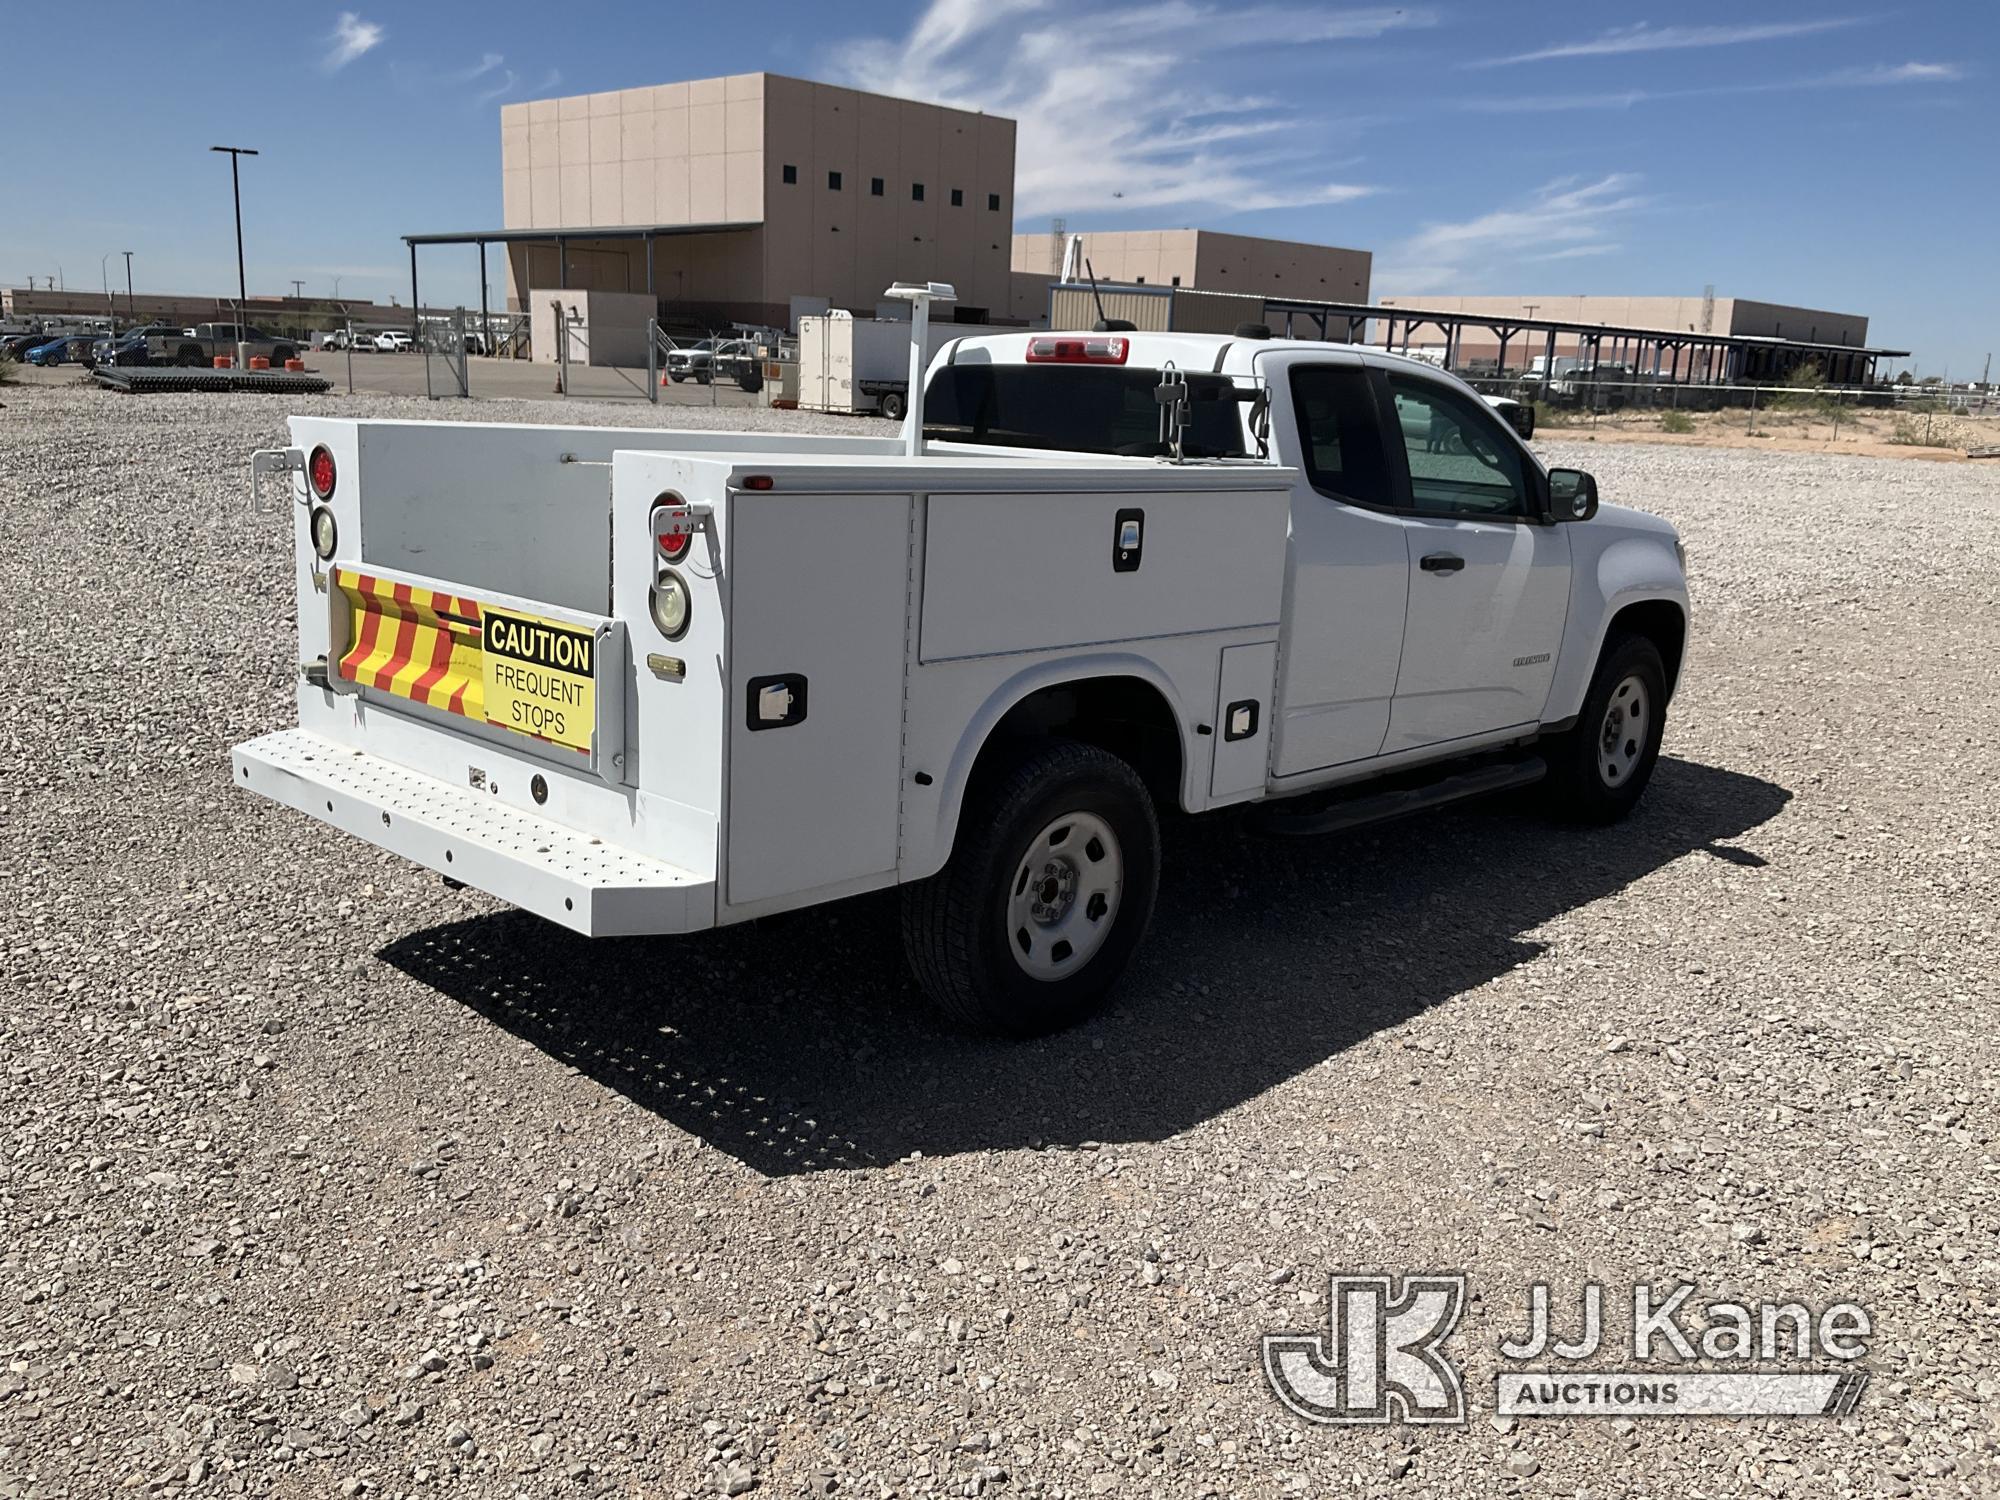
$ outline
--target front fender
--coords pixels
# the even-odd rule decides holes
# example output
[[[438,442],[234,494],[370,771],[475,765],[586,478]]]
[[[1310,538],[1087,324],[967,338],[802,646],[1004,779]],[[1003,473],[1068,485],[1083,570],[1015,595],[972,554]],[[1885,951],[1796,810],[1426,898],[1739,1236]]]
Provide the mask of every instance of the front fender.
[[[1180,798],[1183,809],[1194,810],[1201,804],[1200,789],[1206,786],[1206,763],[1196,764],[1194,719],[1171,678],[1153,660],[1128,652],[1100,652],[1028,665],[993,687],[967,721],[943,773],[929,789],[906,784],[903,849],[898,872],[904,882],[924,878],[939,870],[950,856],[969,781],[980,754],[1010,710],[1042,690],[1095,679],[1118,678],[1137,680],[1157,691],[1170,711],[1180,740],[1182,775]]]
[[[1677,607],[1685,624],[1690,612],[1686,584],[1670,533],[1647,532],[1612,538],[1590,555],[1579,547],[1572,566],[1572,593],[1560,659],[1543,715],[1544,722],[1562,722],[1579,713],[1612,621],[1628,606],[1647,601],[1668,601]],[[1588,522],[1577,531],[1588,532]]]

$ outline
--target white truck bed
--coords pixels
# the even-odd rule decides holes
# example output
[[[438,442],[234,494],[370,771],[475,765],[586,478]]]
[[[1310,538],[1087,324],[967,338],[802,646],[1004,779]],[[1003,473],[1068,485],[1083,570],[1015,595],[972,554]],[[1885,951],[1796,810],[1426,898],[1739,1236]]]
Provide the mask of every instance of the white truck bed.
[[[1148,459],[950,452],[904,457],[895,440],[292,419],[294,452],[328,449],[340,478],[330,502],[340,541],[325,565],[312,554],[304,477],[290,476],[299,509],[300,726],[238,747],[236,781],[341,830],[585,933],[684,932],[933,874],[947,855],[975,749],[1012,706],[1040,687],[1090,674],[1131,679],[1169,704],[1184,746],[1178,801],[1195,811],[1263,791],[1293,471],[1261,463],[1175,465]],[[588,671],[563,680],[578,716],[554,739],[533,738],[494,719],[491,620],[531,620],[594,642]],[[675,567],[693,602],[685,635],[667,640],[648,603],[663,566],[652,545],[652,509],[661,495],[706,508],[692,553]],[[1225,692],[1266,706],[1251,736],[1217,733]],[[1114,560],[1115,543],[1136,517],[1144,544],[1129,570]],[[794,705],[780,722],[758,722],[760,702]]]

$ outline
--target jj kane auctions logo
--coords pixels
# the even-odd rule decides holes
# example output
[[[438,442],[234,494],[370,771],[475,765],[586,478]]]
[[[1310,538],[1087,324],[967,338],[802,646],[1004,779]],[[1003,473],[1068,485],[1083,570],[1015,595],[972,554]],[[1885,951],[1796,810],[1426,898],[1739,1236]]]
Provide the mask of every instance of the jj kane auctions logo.
[[[1694,1284],[1632,1286],[1629,1345],[1614,1369],[1580,1369],[1579,1364],[1615,1357],[1606,1350],[1603,1287],[1584,1284],[1574,1339],[1558,1336],[1547,1284],[1529,1288],[1523,1333],[1497,1344],[1504,1367],[1496,1377],[1494,1413],[1504,1416],[1633,1416],[1848,1415],[1868,1380],[1852,1363],[1865,1355],[1874,1324],[1866,1310],[1851,1302],[1833,1303],[1816,1314],[1803,1303],[1694,1302]],[[1263,1367],[1274,1392],[1289,1409],[1312,1422],[1344,1424],[1461,1424],[1467,1419],[1463,1374],[1444,1351],[1468,1300],[1464,1273],[1415,1275],[1333,1275],[1329,1282],[1329,1325],[1326,1332],[1275,1334],[1262,1338]],[[1822,1360],[1839,1362],[1833,1370],[1799,1368]]]

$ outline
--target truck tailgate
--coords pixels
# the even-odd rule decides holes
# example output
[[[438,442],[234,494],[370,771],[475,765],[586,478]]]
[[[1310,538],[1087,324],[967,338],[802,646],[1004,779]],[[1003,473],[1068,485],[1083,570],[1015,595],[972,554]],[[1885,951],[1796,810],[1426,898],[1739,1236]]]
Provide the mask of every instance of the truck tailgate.
[[[461,720],[457,727],[502,734],[513,748],[532,748],[554,760],[619,780],[618,751],[623,742],[624,625],[612,619],[484,592],[478,596],[457,593],[451,585],[379,569],[332,568],[327,600],[331,612],[329,682],[335,691],[369,694],[393,707]]]

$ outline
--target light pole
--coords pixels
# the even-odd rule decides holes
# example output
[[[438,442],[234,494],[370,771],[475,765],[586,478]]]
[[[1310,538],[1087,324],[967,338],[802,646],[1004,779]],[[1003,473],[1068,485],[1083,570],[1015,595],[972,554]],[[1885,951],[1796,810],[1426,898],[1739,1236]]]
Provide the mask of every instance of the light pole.
[[[256,149],[224,146],[214,146],[210,150],[231,155],[232,187],[234,200],[237,255],[239,268],[239,295],[236,314],[236,368],[241,369],[247,365],[246,348],[243,339],[242,308],[247,299],[247,290],[244,267],[240,194],[239,162],[241,155],[259,155]]]
[[[115,302],[109,290],[106,266],[110,252],[106,252],[100,259],[100,267],[101,287],[106,297],[109,322],[109,336],[115,341],[117,333],[115,314]]]
[[[137,323],[132,275],[132,251],[128,249],[122,252],[126,265],[128,289],[128,318],[136,325]]]

